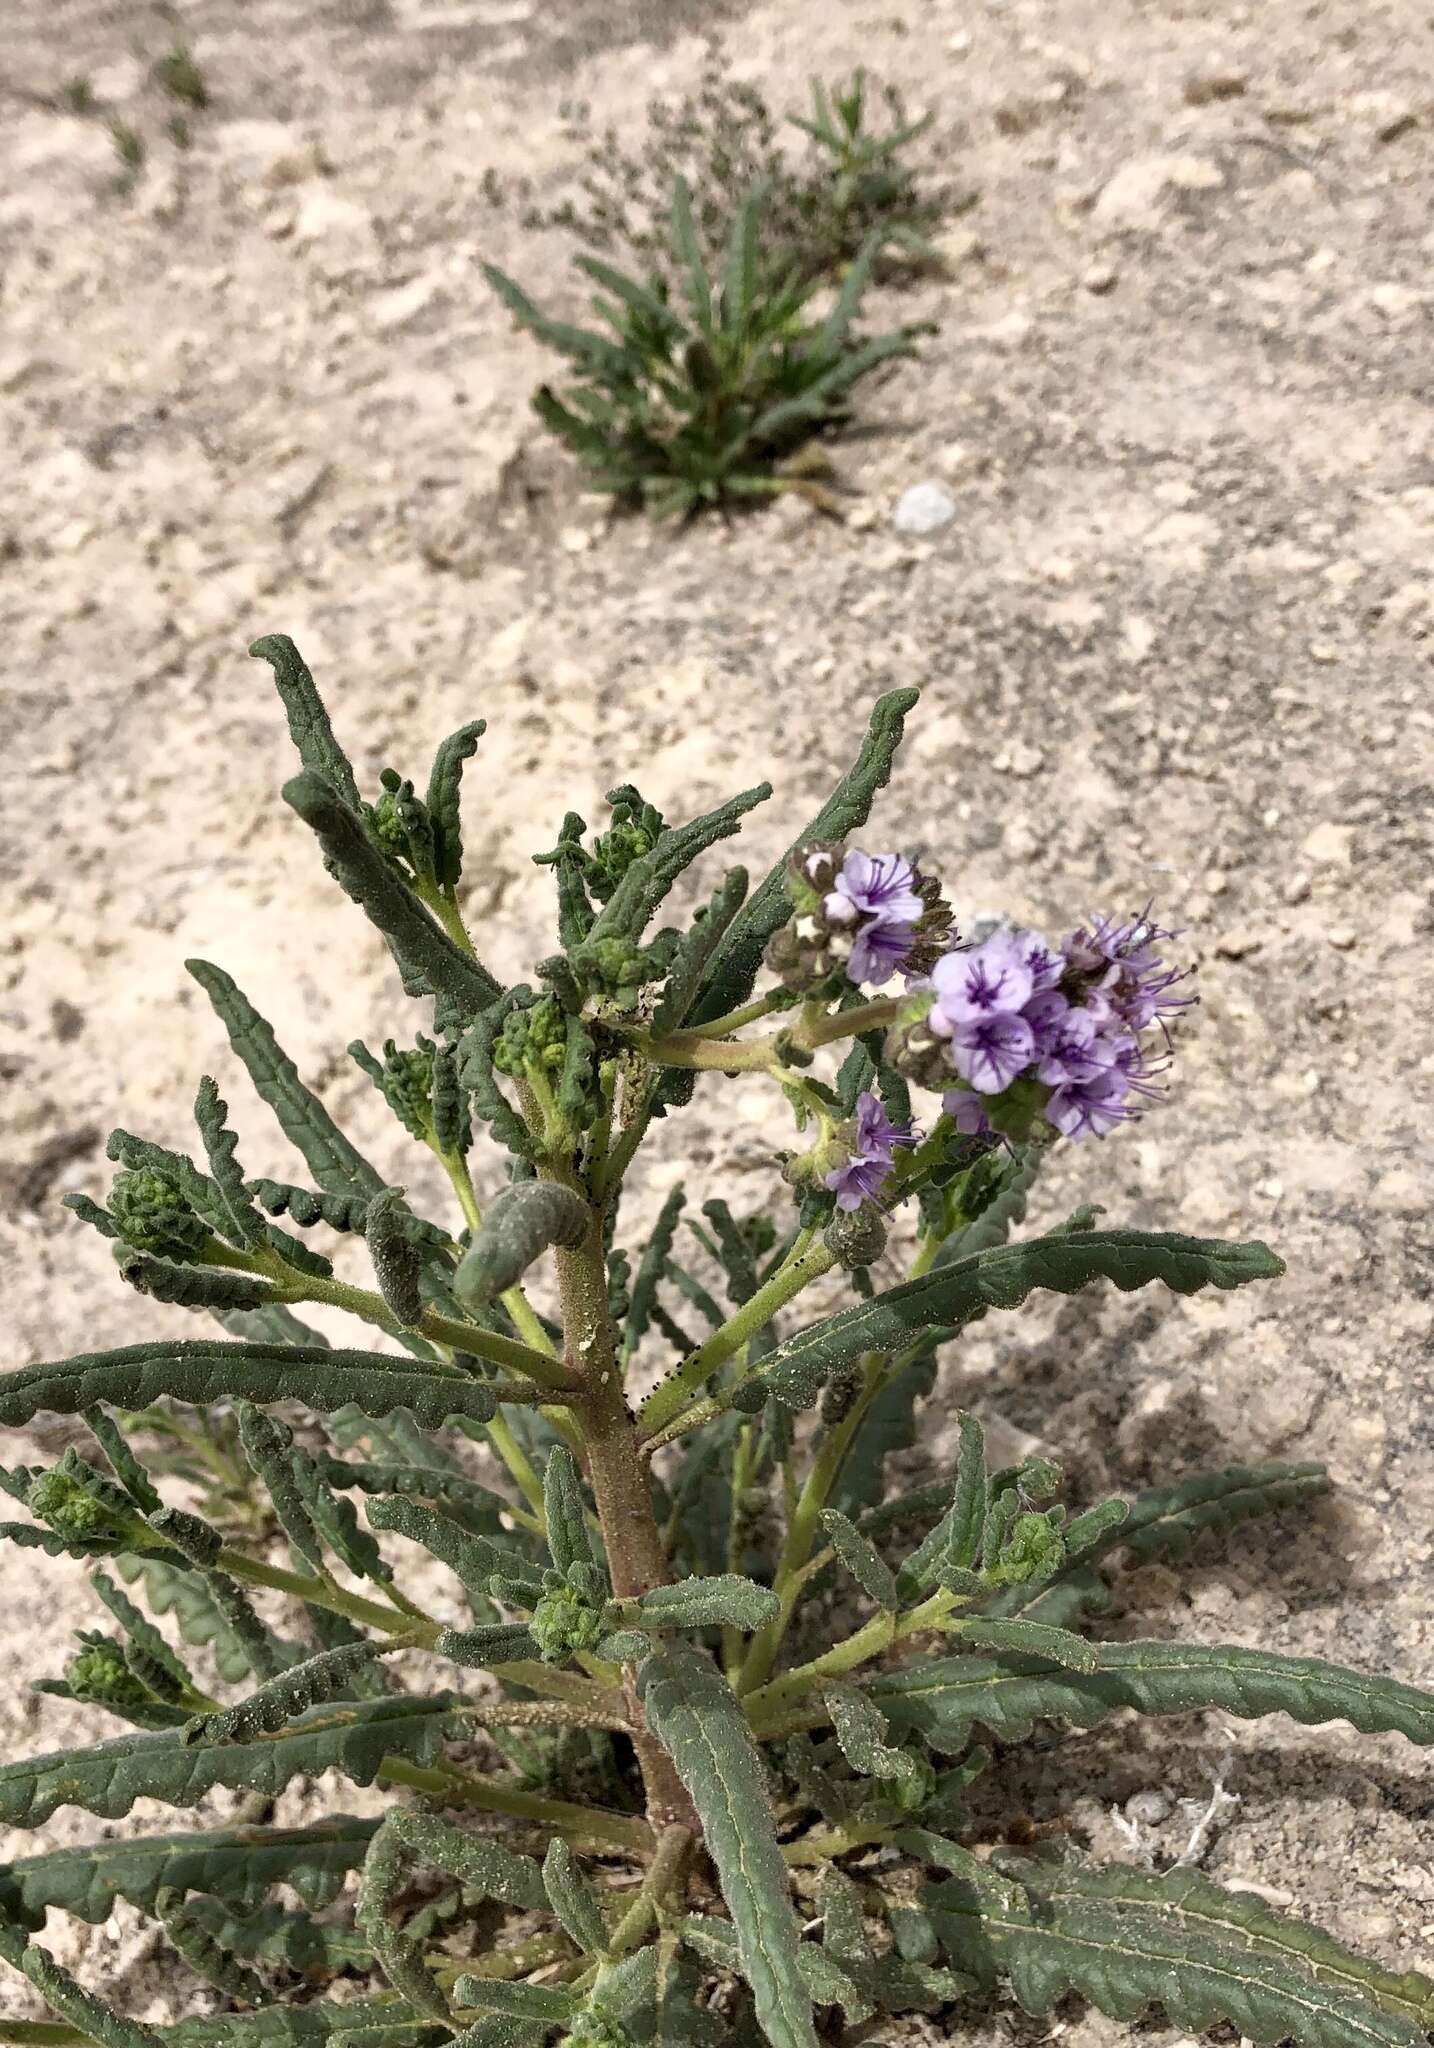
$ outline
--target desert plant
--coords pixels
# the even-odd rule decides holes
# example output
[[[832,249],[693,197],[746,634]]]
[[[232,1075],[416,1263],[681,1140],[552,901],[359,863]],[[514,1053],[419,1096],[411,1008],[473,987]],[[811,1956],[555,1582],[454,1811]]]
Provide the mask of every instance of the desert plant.
[[[974,202],[972,193],[950,183],[937,183],[909,159],[910,148],[930,127],[930,116],[910,120],[898,88],[888,82],[874,86],[861,69],[843,86],[811,80],[812,113],[779,117],[758,87],[734,76],[721,43],[712,41],[695,91],[678,99],[652,98],[640,147],[628,152],[612,127],[593,139],[573,193],[551,206],[528,205],[524,225],[569,231],[586,247],[633,262],[642,274],[678,282],[668,230],[669,195],[679,180],[689,189],[696,241],[708,263],[720,263],[738,202],[755,189],[765,194],[759,228],[762,257],[770,264],[814,279],[833,277],[871,240],[883,256],[924,265],[935,258],[931,239],[945,221]],[[576,134],[588,132],[588,109],[581,105],[564,110]],[[784,126],[805,134],[808,146],[794,155],[783,145]],[[882,103],[891,126],[879,128],[872,118],[875,100]]]
[[[273,665],[302,764],[284,797],[316,834],[327,866],[386,939],[407,994],[433,1002],[432,1037],[356,1056],[403,1126],[448,1176],[462,1222],[423,1217],[337,1126],[236,984],[216,965],[190,965],[305,1168],[296,1184],[246,1176],[214,1081],[195,1097],[203,1160],[117,1130],[109,1201],[70,1198],[142,1293],[218,1317],[226,1334],[151,1341],[0,1376],[0,1423],[17,1428],[42,1411],[86,1417],[95,1445],[2,1477],[31,1515],[5,1532],[25,1548],[87,1559],[112,1627],[89,1632],[53,1691],[103,1705],[130,1727],[107,1742],[0,1764],[0,1820],[32,1828],[67,1804],[113,1821],[142,1797],[189,1809],[223,1786],[270,1800],[325,1772],[394,1794],[379,1816],[214,1822],[18,1858],[0,1871],[0,1952],[55,2010],[54,2022],[0,2022],[0,2040],[124,2048],[498,2048],[498,2044],[754,2043],[803,2048],[886,2013],[969,2007],[1001,1980],[1040,2014],[1072,1988],[1123,2019],[1158,2001],[1175,2024],[1321,2048],[1417,2048],[1434,2018],[1434,1984],[1356,1957],[1310,1925],[1201,1877],[993,1847],[966,1794],[990,1761],[980,1734],[1018,1741],[1041,1719],[1087,1728],[1118,1712],[1275,1714],[1434,1741],[1434,1694],[1267,1648],[1101,1639],[1106,1562],[1182,1556],[1201,1534],[1311,1499],[1326,1483],[1315,1465],[1239,1466],[1067,1514],[1051,1462],[990,1470],[977,1417],[962,1414],[951,1469],[902,1492],[887,1459],[911,1444],[943,1350],[969,1324],[1045,1290],[1238,1287],[1282,1271],[1266,1246],[1103,1226],[1094,1209],[1014,1240],[1041,1163],[1057,1140],[1111,1130],[1152,1094],[1186,987],[1149,919],[1097,921],[1056,945],[1005,927],[963,944],[933,875],[851,844],[888,777],[914,691],[883,697],[849,773],[756,890],[734,866],[694,914],[650,929],[683,872],[770,793],[763,784],[677,826],[626,785],[596,839],[572,812],[551,851],[561,949],[536,961],[535,984],[503,988],[475,952],[462,912],[459,783],[482,723],[443,742],[424,797],[392,771],[366,802],[293,643],[275,636],[254,649]],[[775,1214],[738,1215],[715,1193],[686,1240],[682,1189],[635,1217],[624,1199],[650,1125],[730,1073],[768,1082],[797,1127]],[[110,1411],[226,1400],[289,1549],[284,1562],[162,1498]],[[102,1922],[120,1900],[141,1908],[224,2008],[158,2028],[119,2014],[81,1985],[41,1938],[51,1909]],[[447,1568],[469,1611],[458,1626],[411,1597],[399,1568],[415,1551]],[[398,1348],[332,1348],[296,1316],[308,1302],[345,1308]],[[314,1230],[367,1250],[373,1286],[338,1277]],[[298,1402],[324,1431],[301,1443],[280,1417]],[[909,1082],[940,1098],[917,1131]],[[480,1476],[460,1454],[473,1437],[496,1457]],[[506,1182],[480,1207],[472,1165]],[[277,1628],[250,1598],[288,1598]],[[885,1280],[899,1240],[909,1277]],[[491,1734],[501,1767],[474,1761]]]
[[[545,383],[533,396],[534,409],[546,427],[574,451],[592,488],[660,515],[691,513],[704,506],[812,488],[810,473],[792,468],[792,457],[823,428],[846,417],[850,391],[882,364],[912,353],[920,329],[910,325],[864,340],[853,331],[875,252],[870,246],[853,264],[836,300],[820,318],[811,308],[817,285],[793,271],[775,272],[759,253],[760,198],[754,195],[739,211],[720,273],[714,276],[696,241],[688,190],[679,182],[672,206],[671,241],[683,264],[677,300],[661,280],[644,284],[591,255],[578,256],[577,265],[601,290],[592,305],[611,335],[559,321],[542,312],[515,282],[491,264],[484,266],[488,280],[521,325],[576,365],[579,380],[560,394]]]
[[[209,106],[211,97],[207,82],[190,48],[182,42],[178,42],[153,66],[153,77],[160,89],[170,97],[195,110],[202,110]]]

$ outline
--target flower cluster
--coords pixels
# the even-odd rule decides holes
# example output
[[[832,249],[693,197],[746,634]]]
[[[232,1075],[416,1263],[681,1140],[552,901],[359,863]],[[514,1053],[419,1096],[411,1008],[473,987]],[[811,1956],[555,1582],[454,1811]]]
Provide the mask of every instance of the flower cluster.
[[[1037,932],[1001,929],[970,950],[945,954],[931,970],[932,1005],[912,1039],[919,1078],[932,1086],[943,1065],[961,1084],[944,1095],[944,1107],[965,1133],[984,1133],[992,1127],[991,1104],[1019,1083],[1039,1083],[1044,1120],[1065,1136],[1104,1135],[1159,1092],[1154,1079],[1160,1063],[1147,1034],[1158,1026],[1161,1051],[1168,1042],[1167,1020],[1194,999],[1177,990],[1185,974],[1167,965],[1156,946],[1172,935],[1142,918],[1123,921],[1104,917],[1052,948]]]
[[[898,1125],[890,1120],[879,1098],[868,1090],[859,1095],[846,1159],[824,1175],[824,1185],[835,1193],[837,1209],[851,1213],[882,1193],[893,1167],[897,1149],[916,1146],[920,1136],[911,1125]]]
[[[788,865],[788,892],[797,915],[775,935],[768,948],[767,963],[789,988],[801,994],[838,993],[847,985],[884,987],[898,970],[909,975],[927,972],[951,942],[951,915],[936,877],[923,875],[903,855],[824,846],[797,848]]]

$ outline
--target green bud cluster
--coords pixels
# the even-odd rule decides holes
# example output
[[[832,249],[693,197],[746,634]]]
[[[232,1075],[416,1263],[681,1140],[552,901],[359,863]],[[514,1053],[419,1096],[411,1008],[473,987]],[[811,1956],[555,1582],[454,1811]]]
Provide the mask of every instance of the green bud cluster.
[[[572,953],[572,966],[580,986],[603,999],[608,1007],[624,1014],[636,1009],[642,988],[665,978],[671,970],[680,935],[672,929],[663,929],[646,945],[624,934],[611,934],[585,942]]]
[[[1064,1564],[1066,1556],[1066,1545],[1062,1529],[1065,1517],[1063,1508],[1056,1507],[1045,1512],[1028,1510],[1017,1515],[996,1559],[985,1567],[984,1576],[989,1585],[998,1586],[1022,1583],[1049,1578]]]
[[[607,1631],[603,1609],[572,1584],[561,1582],[543,1593],[533,1612],[529,1625],[543,1662],[562,1663],[581,1652],[593,1650]]]
[[[62,1465],[40,1474],[29,1486],[25,1502],[34,1516],[70,1542],[78,1544],[119,1543],[130,1539],[140,1526],[138,1516],[127,1516],[105,1501]]]
[[[586,864],[586,878],[592,894],[601,902],[607,902],[633,864],[652,850],[666,827],[664,818],[656,807],[644,801],[633,785],[623,785],[608,793],[613,813],[609,830],[596,838]]]
[[[375,835],[387,851],[403,855],[407,853],[408,839],[396,794],[387,788],[370,813],[370,821]]]
[[[134,1249],[162,1256],[181,1263],[195,1260],[210,1237],[209,1227],[192,1207],[177,1181],[152,1167],[117,1173],[110,1191],[109,1212],[122,1240]]]
[[[145,1707],[153,1704],[153,1695],[127,1666],[121,1643],[107,1636],[88,1632],[81,1636],[83,1647],[67,1664],[64,1675],[66,1683],[76,1700],[117,1707]]]
[[[493,1049],[493,1065],[497,1071],[515,1078],[522,1078],[532,1071],[554,1078],[562,1068],[566,1051],[566,1017],[554,996],[544,995],[530,1006],[509,1010]]]

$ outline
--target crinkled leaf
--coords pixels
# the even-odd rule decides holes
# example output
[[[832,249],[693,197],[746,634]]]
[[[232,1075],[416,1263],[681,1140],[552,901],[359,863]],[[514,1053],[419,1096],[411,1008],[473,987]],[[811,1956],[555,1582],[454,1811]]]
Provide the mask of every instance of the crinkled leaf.
[[[639,1690],[652,1731],[668,1752],[703,1822],[705,1836],[735,1928],[742,1972],[752,1989],[757,2013],[772,2048],[817,2048],[809,1997],[798,1961],[800,1935],[761,1763],[744,1711],[708,1656],[694,1647],[677,1644],[659,1647],[639,1670]]]
[[[425,1763],[437,1754],[454,1701],[452,1695],[401,1696],[320,1706],[269,1739],[199,1748],[185,1745],[177,1732],[131,1734],[89,1747],[0,1763],[0,1825],[38,1827],[61,1805],[76,1805],[109,1820],[127,1814],[136,1799],[150,1797],[175,1806],[192,1806],[213,1786],[237,1787],[273,1797],[295,1777],[314,1777],[331,1768],[360,1786],[373,1782],[386,1753]]]
[[[223,1398],[270,1402],[293,1398],[322,1413],[352,1405],[377,1418],[406,1407],[424,1427],[439,1428],[451,1416],[487,1421],[494,1412],[493,1400],[482,1384],[466,1376],[444,1376],[411,1359],[369,1352],[199,1340],[141,1344],[21,1368],[0,1377],[0,1425],[17,1428],[40,1412],[76,1414],[99,1402],[135,1409],[165,1397],[203,1407]]]
[[[764,1366],[760,1381],[772,1397],[793,1408],[809,1406],[829,1373],[867,1350],[893,1350],[912,1335],[934,1326],[959,1327],[993,1308],[1014,1309],[1038,1289],[1070,1294],[1102,1278],[1125,1292],[1159,1281],[1177,1293],[1190,1294],[1208,1286],[1225,1290],[1283,1273],[1283,1263],[1263,1244],[1198,1239],[1172,1233],[1108,1230],[1034,1239],[980,1253],[893,1288],[802,1331],[779,1346]]]
[[[1217,1708],[1244,1719],[1283,1711],[1306,1726],[1345,1719],[1363,1732],[1398,1731],[1420,1746],[1434,1745],[1434,1694],[1396,1680],[1354,1672],[1314,1659],[1237,1646],[1144,1642],[1098,1644],[1099,1668],[1088,1673],[1059,1669],[1030,1657],[936,1659],[876,1677],[866,1689],[894,1724],[921,1733],[934,1748],[959,1750],[979,1723],[1006,1740],[1026,1735],[1036,1719],[1051,1716],[1087,1728],[1123,1706],[1148,1714],[1171,1714]]]

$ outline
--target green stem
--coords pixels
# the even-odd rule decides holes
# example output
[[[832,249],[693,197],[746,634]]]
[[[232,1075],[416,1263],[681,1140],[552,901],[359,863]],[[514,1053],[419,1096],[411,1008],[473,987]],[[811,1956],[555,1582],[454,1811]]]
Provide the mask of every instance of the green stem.
[[[379,1779],[425,1793],[447,1805],[464,1805],[532,1822],[562,1835],[569,1840],[638,1855],[650,1853],[654,1838],[648,1824],[640,1818],[534,1794],[450,1766],[424,1767],[390,1755],[379,1765]]]
[[[813,1660],[789,1670],[762,1687],[747,1694],[743,1703],[756,1733],[763,1739],[770,1739],[772,1722],[781,1717],[779,1712],[827,1679],[840,1677],[885,1652],[895,1644],[922,1630],[939,1627],[956,1604],[959,1597],[942,1587],[909,1613],[897,1616],[885,1611],[875,1616],[861,1628]]]
[[[806,1577],[802,1576],[820,1527],[820,1518],[865,1415],[884,1380],[885,1355],[867,1353],[861,1361],[862,1384],[844,1418],[825,1433],[790,1518],[773,1585],[781,1603],[777,1616],[752,1638],[735,1688],[741,1695],[767,1684]]]
[[[216,1567],[238,1580],[283,1592],[306,1603],[337,1613],[389,1636],[402,1636],[431,1649],[444,1625],[429,1617],[414,1616],[354,1594],[325,1579],[303,1575],[273,1566],[226,1545],[215,1560]]]
[[[779,1271],[682,1363],[674,1374],[652,1391],[639,1413],[644,1437],[649,1440],[671,1424],[719,1367],[738,1353],[795,1295],[836,1263],[835,1255],[821,1241],[813,1242],[811,1233],[804,1233]]]
[[[909,996],[890,998],[879,998],[827,1016],[799,1030],[797,1038],[804,1049],[815,1050],[826,1044],[869,1032],[896,1022],[910,1001]]]
[[[779,1070],[773,1037],[743,1042],[715,1041],[694,1032],[677,1032],[658,1039],[642,1038],[635,1041],[644,1058],[657,1065],[725,1072]]]
[[[658,1917],[664,1898],[680,1884],[693,1839],[691,1831],[675,1824],[662,1829],[641,1887],[636,1897],[613,1929],[609,1939],[608,1952],[613,1959],[620,1958],[638,1946]]]
[[[844,1827],[815,1829],[782,1847],[783,1858],[789,1867],[813,1865],[833,1860],[856,1849],[889,1840],[892,1832],[889,1826],[853,1823]]]
[[[0,2016],[0,2044],[6,2044],[6,2048],[91,2048],[91,2037],[84,2035],[66,2024],[12,2019]]]
[[[683,1034],[688,1039],[723,1037],[787,1005],[790,999],[785,989],[777,988],[743,1006],[704,1024],[686,1027]]]
[[[504,1398],[541,1400],[539,1390],[569,1392],[572,1384],[560,1363],[549,1353],[472,1324],[462,1323],[426,1308],[416,1331],[437,1344],[520,1372],[536,1384],[530,1397],[520,1389]],[[380,1294],[338,1280],[296,1274],[275,1291],[286,1302],[316,1302],[338,1307],[401,1337],[405,1329],[392,1314]]]

